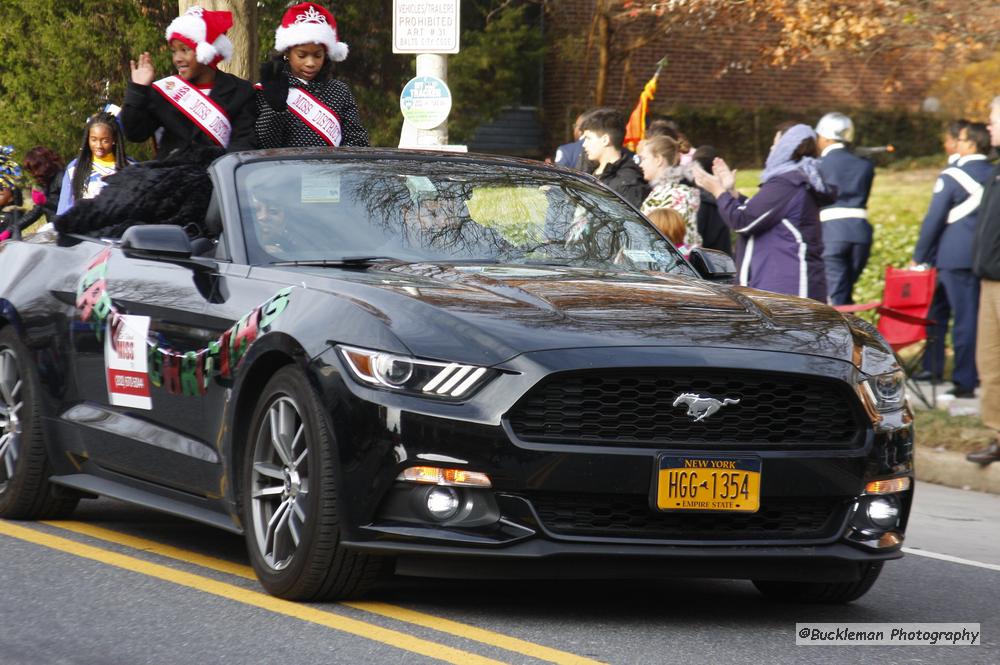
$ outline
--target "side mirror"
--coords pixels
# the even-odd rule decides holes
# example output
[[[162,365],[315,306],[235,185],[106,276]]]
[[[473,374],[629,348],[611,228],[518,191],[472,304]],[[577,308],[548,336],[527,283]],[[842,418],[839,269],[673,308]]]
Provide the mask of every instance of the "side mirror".
[[[688,259],[694,269],[706,280],[725,283],[735,283],[737,271],[732,257],[724,252],[695,246],[691,251]]]
[[[191,257],[192,250],[190,240],[182,227],[174,225],[138,225],[128,228],[122,236],[120,243],[120,247],[125,255],[130,257],[155,259],[160,258],[167,260],[186,259]]]

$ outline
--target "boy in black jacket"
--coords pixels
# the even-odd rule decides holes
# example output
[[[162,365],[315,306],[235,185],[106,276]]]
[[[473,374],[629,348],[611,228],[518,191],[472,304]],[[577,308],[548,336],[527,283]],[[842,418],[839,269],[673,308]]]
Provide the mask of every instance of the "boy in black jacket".
[[[253,130],[254,116],[254,90],[249,82],[216,69],[217,64],[232,55],[232,44],[224,34],[232,25],[231,13],[193,7],[168,25],[166,37],[178,75],[156,80],[151,58],[148,52],[141,54],[138,63],[131,61],[131,80],[128,85],[121,118],[125,136],[129,141],[142,142],[156,135],[158,143],[156,159],[181,158],[194,147],[217,146],[232,151],[254,148]]]
[[[633,154],[623,150],[622,145],[625,133],[625,119],[621,112],[611,108],[598,108],[586,113],[580,125],[583,135],[583,148],[588,160],[598,163],[593,175],[603,184],[616,192],[638,209],[650,190],[639,167],[635,162]]]

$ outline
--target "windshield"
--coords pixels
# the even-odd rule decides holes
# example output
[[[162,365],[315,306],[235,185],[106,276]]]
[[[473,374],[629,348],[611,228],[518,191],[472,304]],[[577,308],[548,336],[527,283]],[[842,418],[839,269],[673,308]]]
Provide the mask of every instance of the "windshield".
[[[474,262],[581,266],[610,270],[670,271],[694,274],[671,244],[637,212],[602,187],[554,172],[505,165],[440,161],[381,160],[356,161],[289,160],[250,163],[237,171],[238,192],[250,259],[253,264],[374,260],[397,260],[407,262]]]

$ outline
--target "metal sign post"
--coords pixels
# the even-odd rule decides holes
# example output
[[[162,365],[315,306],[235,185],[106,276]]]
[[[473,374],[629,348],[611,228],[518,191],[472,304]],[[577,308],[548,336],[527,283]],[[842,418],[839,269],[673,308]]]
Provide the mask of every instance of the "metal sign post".
[[[465,146],[449,146],[447,120],[452,104],[451,93],[447,85],[447,53],[459,53],[460,0],[393,0],[393,53],[416,53],[416,76],[405,85],[400,98],[400,107],[404,118],[399,147],[465,151]]]

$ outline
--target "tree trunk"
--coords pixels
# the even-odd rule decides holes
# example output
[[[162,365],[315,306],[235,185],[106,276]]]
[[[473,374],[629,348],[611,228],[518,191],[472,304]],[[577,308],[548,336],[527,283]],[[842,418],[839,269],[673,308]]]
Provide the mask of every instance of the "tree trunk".
[[[233,18],[233,27],[228,31],[227,35],[234,45],[234,51],[231,59],[220,65],[220,69],[245,79],[253,81],[257,79],[258,57],[259,47],[256,28],[257,20],[257,0],[179,0],[179,12],[184,13],[189,7],[197,5],[211,11],[231,11]]]
[[[608,0],[600,0],[595,9],[597,13],[597,41],[598,55],[597,74],[595,86],[595,106],[603,106],[605,101],[610,58],[610,42],[611,34]]]

